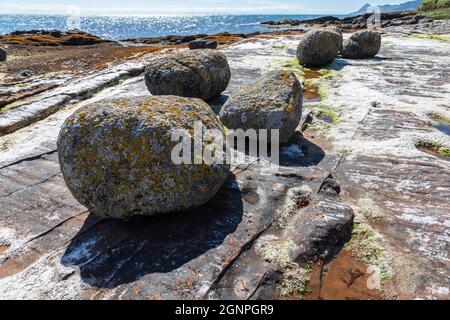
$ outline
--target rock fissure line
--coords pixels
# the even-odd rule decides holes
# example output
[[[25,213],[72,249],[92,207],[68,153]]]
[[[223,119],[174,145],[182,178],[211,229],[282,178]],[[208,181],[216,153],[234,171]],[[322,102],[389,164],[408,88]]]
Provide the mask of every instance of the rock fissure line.
[[[1,168],[0,166],[0,170],[25,162],[37,160],[43,157],[44,156],[53,154],[57,152],[57,149],[56,149],[36,155],[21,159],[3,166]]]
[[[33,187],[44,183],[59,175],[61,175],[61,172],[59,172],[43,180],[32,184],[20,189],[15,190],[5,195],[1,196],[0,197],[1,198],[5,198],[10,196],[17,192],[19,192],[25,190],[25,189]]]

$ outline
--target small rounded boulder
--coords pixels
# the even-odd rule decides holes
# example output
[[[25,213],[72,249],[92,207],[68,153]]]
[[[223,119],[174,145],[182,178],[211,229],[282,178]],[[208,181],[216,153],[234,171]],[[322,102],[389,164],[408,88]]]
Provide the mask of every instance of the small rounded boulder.
[[[217,41],[199,40],[195,40],[188,43],[188,46],[190,50],[207,49],[217,49],[218,45],[218,43]]]
[[[302,95],[302,88],[300,82],[292,72],[284,71],[272,72],[258,79],[253,83],[232,94],[222,108],[219,115],[220,119],[225,126],[230,129],[241,129],[245,130],[252,129],[279,129],[279,133],[280,143],[287,143],[291,138],[301,119],[303,98]]]
[[[219,96],[227,87],[230,81],[231,74],[228,62],[226,56],[222,53],[216,50],[209,49],[199,50],[186,51],[153,59],[146,67],[145,76],[145,84],[152,95],[173,95],[185,97],[193,97],[208,100]]]
[[[341,53],[344,58],[353,59],[364,59],[373,57],[377,55],[381,47],[381,36],[378,32],[372,31],[359,31],[354,34],[348,39],[344,41],[343,48]]]
[[[209,106],[199,99],[172,96],[100,101],[81,108],[66,120],[59,134],[57,143],[60,165],[67,186],[77,200],[96,214],[103,217],[124,218],[137,215],[151,215],[179,211],[203,205],[215,195],[228,176],[229,168],[227,164],[212,163],[194,164],[175,164],[172,160],[171,155],[173,148],[180,141],[172,141],[172,132],[181,128],[192,134],[195,121],[201,121],[204,129],[216,129],[223,132],[224,128]]]
[[[336,58],[342,45],[342,36],[335,31],[327,29],[314,29],[307,32],[303,37],[297,49],[297,59],[302,66],[309,67],[318,67],[326,65],[332,62],[334,58]]]

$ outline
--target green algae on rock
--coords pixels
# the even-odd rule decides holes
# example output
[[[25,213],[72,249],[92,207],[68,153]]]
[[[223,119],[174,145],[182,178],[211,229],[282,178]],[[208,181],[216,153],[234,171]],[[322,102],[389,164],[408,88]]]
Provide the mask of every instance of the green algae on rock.
[[[408,38],[417,39],[425,39],[441,41],[443,42],[450,43],[450,37],[449,35],[439,34],[410,34],[405,36]]]
[[[231,74],[228,62],[226,56],[222,53],[216,50],[210,49],[187,51],[156,58],[150,61],[146,67],[145,76],[145,82],[148,89],[153,95],[175,95],[185,97],[192,97],[207,100],[217,97],[226,89],[230,81]]]
[[[222,108],[219,115],[220,119],[227,128],[248,130],[249,129],[279,129],[280,143],[288,143],[300,121],[302,112],[302,90],[301,85],[297,78],[292,72],[282,71],[274,71],[258,79],[254,83],[243,88],[237,92],[232,94],[229,99]]]
[[[172,141],[172,131],[182,129],[191,136],[195,121],[201,121],[205,129],[215,129],[223,132],[223,126],[207,104],[198,99],[165,96],[128,99],[103,100],[81,108],[66,120],[60,132],[57,144],[61,170],[68,187],[77,200],[96,214],[104,217],[125,218],[135,215],[149,215],[179,211],[202,205],[214,196],[228,176],[229,166],[217,163],[187,164],[174,164],[171,158],[171,152],[178,141]],[[208,144],[203,141],[203,149]]]
[[[416,146],[418,149],[430,154],[434,155],[441,159],[450,160],[450,148],[440,143],[435,141],[425,140],[421,140],[416,143]]]

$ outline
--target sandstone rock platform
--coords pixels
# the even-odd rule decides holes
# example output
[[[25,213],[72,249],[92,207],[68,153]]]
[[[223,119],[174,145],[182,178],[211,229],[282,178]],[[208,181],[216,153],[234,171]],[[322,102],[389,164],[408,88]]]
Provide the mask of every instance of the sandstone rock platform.
[[[231,176],[211,202],[187,215],[142,218],[120,221],[102,219],[93,215],[73,198],[63,181],[56,155],[56,138],[63,121],[78,108],[92,102],[119,96],[125,98],[148,95],[142,76],[131,76],[107,85],[94,94],[64,105],[46,118],[41,117],[0,137],[0,298],[63,299],[216,299],[299,298],[315,261],[331,260],[343,245],[367,265],[379,267],[383,277],[383,298],[413,298],[448,299],[449,267],[449,161],[416,148],[417,140],[429,140],[448,146],[449,137],[430,124],[429,111],[448,116],[450,46],[437,40],[409,38],[400,33],[386,34],[378,58],[352,62],[337,58],[332,66],[337,75],[320,81],[326,92],[320,104],[306,104],[301,123],[290,143],[281,150],[281,164],[274,170],[264,170],[254,161],[233,167]],[[225,49],[233,75],[228,90],[235,90],[268,71],[278,69],[294,58],[298,38],[279,36],[238,43]],[[230,91],[226,91],[222,97],[210,103],[215,110],[222,105]],[[324,111],[336,113],[337,122],[322,121]]]

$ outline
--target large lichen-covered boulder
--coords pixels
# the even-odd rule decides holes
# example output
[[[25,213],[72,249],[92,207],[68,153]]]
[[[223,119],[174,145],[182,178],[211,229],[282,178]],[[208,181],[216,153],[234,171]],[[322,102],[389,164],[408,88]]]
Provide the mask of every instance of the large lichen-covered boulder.
[[[6,61],[7,57],[7,53],[6,50],[5,50],[1,48],[0,49],[0,61]]]
[[[223,132],[224,128],[209,106],[199,99],[172,96],[154,97],[150,96],[126,100],[110,100],[102,101],[80,108],[66,120],[59,134],[57,143],[60,165],[67,186],[78,201],[96,214],[104,217],[125,218],[135,215],[149,215],[179,211],[204,204],[214,196],[228,176],[229,165],[217,163],[189,164],[175,164],[171,158],[172,148],[180,142],[171,140],[171,133],[178,129],[184,129],[193,135],[194,122],[201,121],[205,129],[216,129]]]
[[[202,50],[186,51],[156,58],[149,62],[146,67],[145,76],[145,82],[149,91],[154,95],[174,95],[186,97],[194,97],[208,100],[219,96],[228,86],[231,76],[230,68],[225,55],[217,50],[206,49]]]
[[[284,71],[276,71],[268,74],[258,79],[253,83],[232,94],[222,108],[219,115],[220,119],[225,126],[230,129],[241,129],[245,130],[252,129],[279,129],[280,143],[287,143],[292,136],[301,119],[303,98],[301,84],[292,72]]]
[[[364,59],[368,58],[373,57],[378,54],[381,47],[381,36],[378,32],[374,31],[359,31],[354,34],[348,39],[344,41],[343,48],[341,53],[344,58],[355,59]]]
[[[340,36],[338,33],[332,30],[324,29],[314,29],[307,32],[303,37],[297,49],[297,58],[300,64],[306,67],[318,67],[326,65],[332,62],[337,56],[341,47]]]

